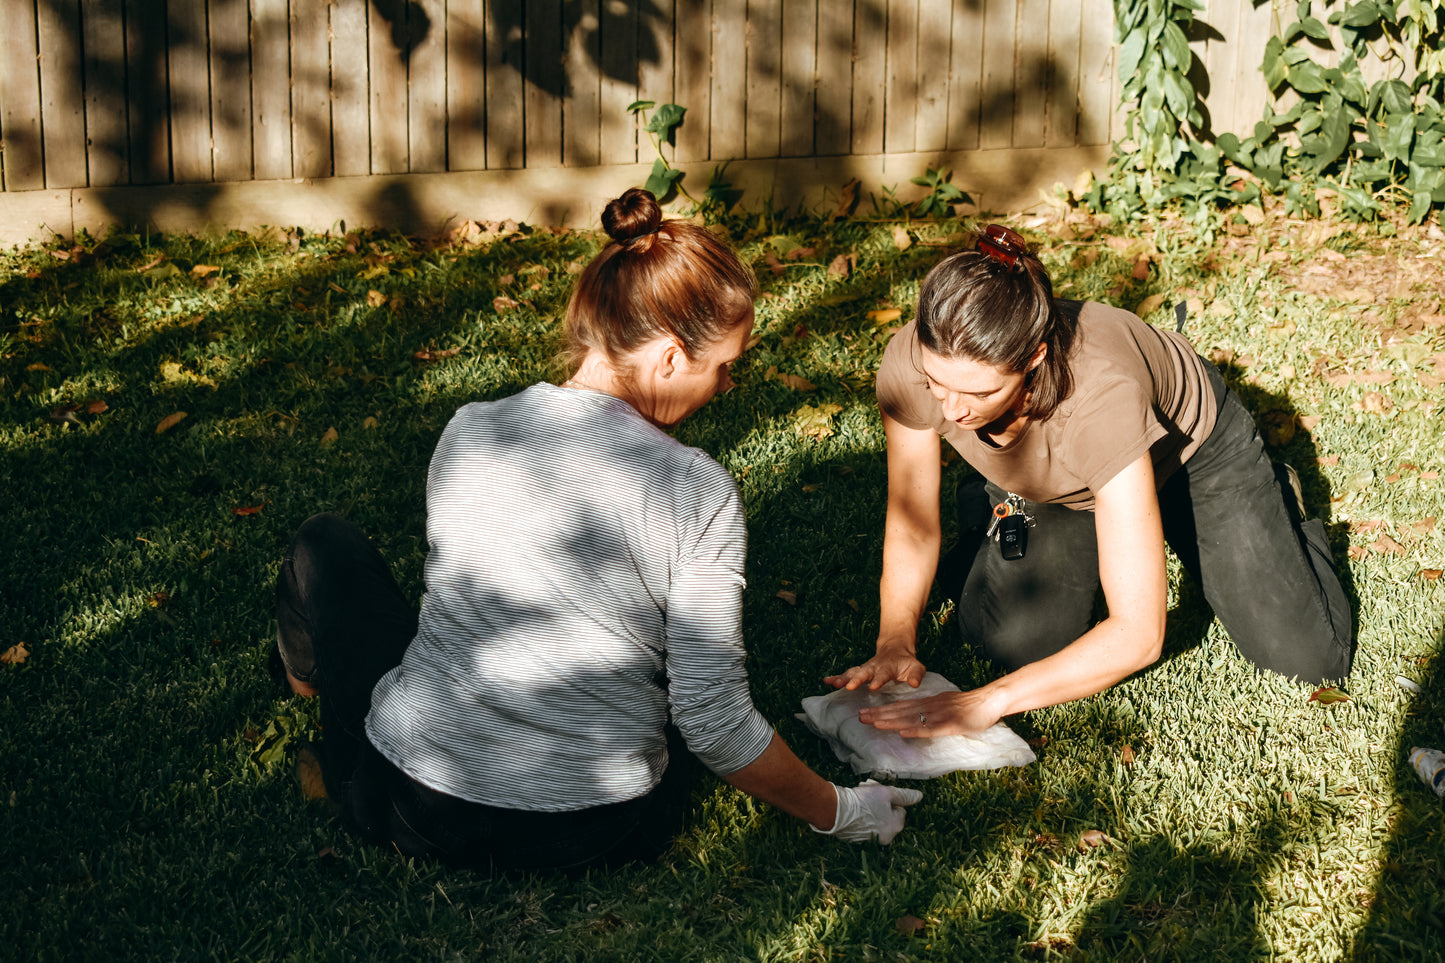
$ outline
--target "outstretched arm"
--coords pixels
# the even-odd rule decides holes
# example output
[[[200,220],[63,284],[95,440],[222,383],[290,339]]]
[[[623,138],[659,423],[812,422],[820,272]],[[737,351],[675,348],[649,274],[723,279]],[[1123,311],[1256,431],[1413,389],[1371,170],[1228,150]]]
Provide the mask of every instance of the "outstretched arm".
[[[1110,615],[1058,653],[1010,673],[978,689],[863,709],[859,719],[880,728],[898,730],[906,737],[979,732],[1012,713],[1066,702],[1100,692],[1158,660],[1162,651],[1167,603],[1167,581],[1163,533],[1152,465],[1147,454],[1125,468],[1097,492],[1095,508],[1100,577]]]
[[[835,687],[855,689],[865,684],[875,690],[892,681],[905,681],[917,688],[926,670],[916,656],[916,627],[925,607],[938,563],[942,538],[939,506],[941,481],[940,439],[934,431],[907,428],[883,412],[882,419],[887,439],[888,497],[880,588],[880,631],[875,655],[867,662],[824,680]]]

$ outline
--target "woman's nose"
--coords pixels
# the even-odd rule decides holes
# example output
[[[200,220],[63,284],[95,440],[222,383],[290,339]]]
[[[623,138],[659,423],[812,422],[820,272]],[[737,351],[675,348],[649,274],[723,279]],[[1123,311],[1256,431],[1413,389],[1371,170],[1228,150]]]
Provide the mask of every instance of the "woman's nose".
[[[956,421],[966,416],[969,410],[958,395],[951,395],[942,400],[942,408],[944,417],[951,421]]]

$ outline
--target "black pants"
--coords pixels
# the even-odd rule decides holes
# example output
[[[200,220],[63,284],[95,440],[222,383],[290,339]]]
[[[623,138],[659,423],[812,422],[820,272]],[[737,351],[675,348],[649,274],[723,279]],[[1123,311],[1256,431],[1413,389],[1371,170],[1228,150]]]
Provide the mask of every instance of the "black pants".
[[[375,843],[392,843],[404,856],[437,858],[455,865],[504,870],[564,870],[657,857],[680,830],[694,764],[675,731],[668,727],[670,765],[661,784],[645,796],[625,802],[567,812],[535,812],[487,806],[442,793],[410,778],[368,743],[364,727],[373,688],[382,675],[398,665],[417,628],[417,613],[397,586],[384,560],[360,528],[334,514],[319,514],[302,524],[284,557],[276,587],[278,649],[290,674],[318,688],[323,739],[317,749],[329,793],[352,831]]]
[[[1259,667],[1311,682],[1344,678],[1349,672],[1354,642],[1350,606],[1333,564],[1323,523],[1319,519],[1301,520],[1288,505],[1251,416],[1212,365],[1206,365],[1219,405],[1216,427],[1202,446],[1163,486],[1159,495],[1164,535],[1243,655]],[[982,539],[988,512],[1006,493],[971,475],[958,490],[960,541],[979,540],[959,601],[959,622],[964,638],[1010,669],[1035,662],[1064,648],[1090,628],[1099,582],[1095,513],[1027,502],[1036,524],[1028,530],[1026,555],[1020,560],[1003,560],[997,541]]]

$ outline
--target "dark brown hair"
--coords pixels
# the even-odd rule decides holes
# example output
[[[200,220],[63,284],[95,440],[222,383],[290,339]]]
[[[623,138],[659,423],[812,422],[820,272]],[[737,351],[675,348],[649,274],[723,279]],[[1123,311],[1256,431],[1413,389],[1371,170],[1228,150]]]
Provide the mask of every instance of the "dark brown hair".
[[[1073,378],[1068,364],[1077,321],[1074,313],[1060,310],[1053,297],[1051,281],[1040,260],[1023,246],[1016,233],[1001,229],[1021,243],[1006,246],[1007,258],[998,254],[999,237],[981,233],[974,249],[955,253],[935,266],[925,278],[920,292],[917,316],[918,343],[938,356],[949,359],[965,358],[1015,373],[1026,372],[1039,343],[1049,346],[1044,359],[1029,375],[1029,400],[1023,413],[1036,420],[1046,420],[1073,390]]]
[[[683,220],[665,220],[653,194],[635,187],[607,204],[600,221],[611,240],[582,272],[568,307],[565,324],[566,359],[573,369],[594,349],[615,361],[661,336],[674,337],[691,359],[728,334],[759,294],[756,279],[727,243],[702,226]]]

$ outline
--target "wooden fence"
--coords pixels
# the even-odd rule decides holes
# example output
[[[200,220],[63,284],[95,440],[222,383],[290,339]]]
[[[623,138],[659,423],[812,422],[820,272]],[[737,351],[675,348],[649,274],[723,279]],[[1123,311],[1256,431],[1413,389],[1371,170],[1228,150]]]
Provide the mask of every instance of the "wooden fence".
[[[670,156],[702,181],[723,161],[752,201],[788,207],[859,176],[867,190],[917,196],[907,180],[930,166],[949,167],[977,204],[997,209],[1033,202],[1040,188],[1101,165],[1119,128],[1110,0],[0,0],[0,240],[120,223],[178,227],[377,221],[422,229],[456,215],[589,223],[606,197],[641,179],[656,153],[625,108],[636,99],[679,102],[688,112]],[[1273,15],[1250,0],[1208,0],[1194,43],[1214,129],[1249,129],[1265,104],[1257,71]]]

